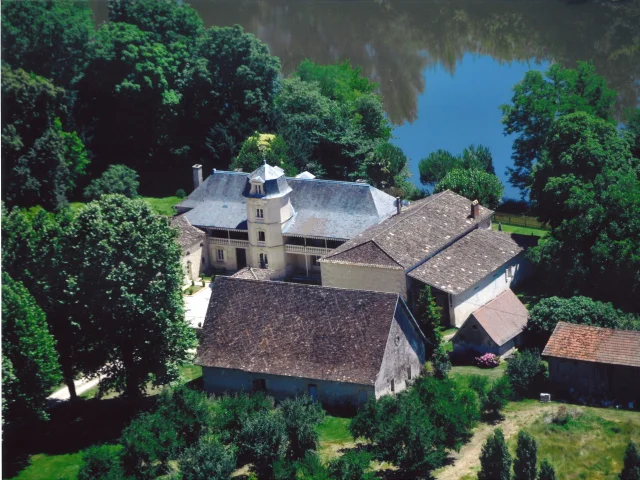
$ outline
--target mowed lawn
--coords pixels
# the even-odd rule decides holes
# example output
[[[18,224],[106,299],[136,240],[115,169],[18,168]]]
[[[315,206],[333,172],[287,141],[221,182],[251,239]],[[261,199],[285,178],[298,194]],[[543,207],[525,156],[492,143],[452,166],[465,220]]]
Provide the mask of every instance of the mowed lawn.
[[[168,216],[172,216],[176,213],[173,207],[182,201],[179,197],[173,196],[168,197],[159,198],[151,197],[139,197],[144,200],[145,200],[156,214]],[[71,202],[69,206],[73,213],[76,213],[87,204],[84,202]]]
[[[502,231],[506,232],[519,234],[524,235],[532,235],[540,237],[543,237],[549,233],[549,231],[541,229],[530,227],[526,227],[506,224],[502,224]],[[492,229],[497,231],[499,227],[497,223],[492,223]]]

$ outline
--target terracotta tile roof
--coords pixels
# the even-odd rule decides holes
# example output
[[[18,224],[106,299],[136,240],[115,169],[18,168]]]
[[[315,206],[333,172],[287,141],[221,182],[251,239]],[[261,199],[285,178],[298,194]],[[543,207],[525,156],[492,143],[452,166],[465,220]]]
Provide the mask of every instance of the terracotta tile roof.
[[[238,278],[250,280],[264,280],[266,281],[271,280],[271,276],[276,272],[274,270],[268,269],[245,267],[237,272],[230,277],[234,278]]]
[[[398,294],[343,289],[279,282],[267,282],[219,276],[215,281],[198,348],[196,363],[205,366],[314,379],[373,385],[380,369],[391,325],[399,300]]]
[[[543,352],[543,356],[553,357],[608,364],[640,367],[640,331],[618,330],[559,322],[549,340]]]
[[[427,261],[412,271],[408,275],[447,293],[456,294],[460,293],[477,283],[481,279],[490,274],[525,250],[508,233],[495,231],[488,229],[476,229]]]
[[[472,315],[483,328],[492,340],[499,346],[501,346],[518,335],[525,329],[528,319],[528,312],[526,308],[514,293],[509,288],[492,301],[475,311]]]
[[[338,248],[322,260],[326,262],[333,262],[375,264],[376,258],[366,258],[365,244],[372,242],[398,264],[405,268],[413,266],[425,258],[433,254],[464,233],[476,228],[477,224],[490,216],[492,211],[481,206],[479,217],[474,219],[470,215],[471,201],[450,191],[445,191],[415,202],[401,212],[388,218],[378,225],[371,227]],[[386,260],[378,265],[387,266]]]
[[[188,219],[183,215],[179,215],[171,218],[170,221],[170,225],[179,231],[179,236],[177,240],[183,250],[185,250],[197,243],[203,241],[206,235],[205,232],[191,225]]]

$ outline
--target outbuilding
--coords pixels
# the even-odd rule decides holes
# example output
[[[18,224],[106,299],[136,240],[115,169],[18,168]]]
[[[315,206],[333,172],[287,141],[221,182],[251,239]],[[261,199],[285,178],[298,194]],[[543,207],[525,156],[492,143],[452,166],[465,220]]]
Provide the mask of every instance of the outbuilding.
[[[559,321],[543,352],[543,356],[548,360],[550,382],[556,391],[578,398],[588,399],[593,398],[621,402],[637,402],[640,398],[640,332],[636,331],[619,330],[560,322]]]
[[[359,405],[373,398],[403,390],[420,372],[426,356],[426,345],[424,337],[400,295],[396,294],[227,277],[218,277],[214,283],[195,363],[202,366],[205,390],[213,393],[264,391],[278,399],[307,393],[329,406]]]

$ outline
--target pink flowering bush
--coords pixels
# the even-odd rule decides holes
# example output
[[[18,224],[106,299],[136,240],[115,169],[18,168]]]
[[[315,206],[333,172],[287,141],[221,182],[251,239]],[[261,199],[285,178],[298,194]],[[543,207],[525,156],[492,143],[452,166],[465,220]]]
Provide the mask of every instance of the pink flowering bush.
[[[475,358],[475,362],[478,367],[483,368],[494,368],[499,365],[501,360],[500,357],[495,355],[491,353],[487,353],[483,355]]]

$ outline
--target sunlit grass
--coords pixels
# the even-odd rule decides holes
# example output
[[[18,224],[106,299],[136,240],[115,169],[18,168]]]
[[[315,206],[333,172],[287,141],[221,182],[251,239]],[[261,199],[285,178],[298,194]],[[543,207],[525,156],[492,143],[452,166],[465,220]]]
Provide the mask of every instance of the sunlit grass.
[[[173,207],[183,200],[178,197],[174,196],[160,198],[152,197],[139,197],[144,200],[145,200],[156,214],[167,216],[173,216],[176,212]],[[72,213],[76,214],[87,204],[84,202],[70,202],[69,207]]]

